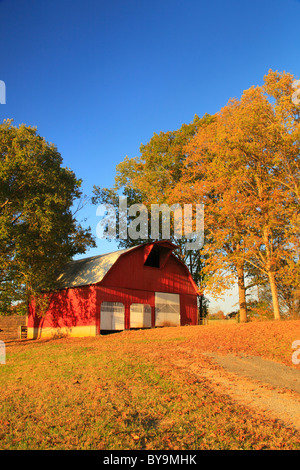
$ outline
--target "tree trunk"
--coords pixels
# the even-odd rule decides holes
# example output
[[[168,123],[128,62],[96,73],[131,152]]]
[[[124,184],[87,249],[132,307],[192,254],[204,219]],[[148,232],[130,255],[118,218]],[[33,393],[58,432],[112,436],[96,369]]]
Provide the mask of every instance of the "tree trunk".
[[[198,325],[201,325],[203,320],[203,296],[201,296],[203,295],[199,296],[199,312],[198,321]]]
[[[280,313],[278,297],[278,293],[277,286],[274,273],[273,271],[269,271],[268,274],[270,285],[272,296],[273,305],[274,317],[275,320],[280,320]]]
[[[238,283],[239,302],[240,310],[240,322],[247,322],[247,313],[246,296],[246,292],[244,280],[244,271],[243,267],[237,267]]]
[[[274,315],[274,320],[280,320],[280,314],[278,297],[278,293],[276,281],[274,271],[272,267],[273,261],[272,245],[272,241],[270,241],[271,236],[270,235],[270,230],[268,226],[265,226],[263,230],[263,240],[266,248],[267,262],[266,267],[267,265],[267,272],[269,280],[272,296],[273,307]]]

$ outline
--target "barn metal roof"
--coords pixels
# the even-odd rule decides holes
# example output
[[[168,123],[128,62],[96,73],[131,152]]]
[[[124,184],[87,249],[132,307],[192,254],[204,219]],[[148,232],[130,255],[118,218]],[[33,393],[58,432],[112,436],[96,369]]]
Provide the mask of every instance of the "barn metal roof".
[[[57,280],[59,289],[69,288],[95,284],[101,282],[104,277],[115,263],[121,255],[142,246],[142,245],[139,245],[109,253],[82,259],[70,261],[66,266],[64,270]],[[163,247],[167,247],[172,251],[177,246],[172,243],[167,241],[158,241],[154,242],[143,244],[144,248],[148,245],[157,245]],[[191,281],[194,285],[196,292],[198,289],[191,276]],[[184,263],[178,259],[178,260],[185,268],[188,272],[188,269]]]
[[[86,285],[95,284],[101,281],[109,270],[121,255],[137,247],[131,247],[131,248],[120,250],[106,254],[91,257],[69,262],[66,266],[64,271],[57,279],[60,288],[77,287]]]

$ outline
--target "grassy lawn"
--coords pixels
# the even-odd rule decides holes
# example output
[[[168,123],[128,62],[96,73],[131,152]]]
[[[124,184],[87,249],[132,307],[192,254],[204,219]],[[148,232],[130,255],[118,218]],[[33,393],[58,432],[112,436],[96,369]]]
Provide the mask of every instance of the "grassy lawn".
[[[200,351],[243,352],[276,360],[291,366],[291,343],[300,337],[300,321],[258,323],[183,327],[124,332],[93,338],[66,338],[46,340],[27,340],[8,342],[6,346],[6,365],[0,365],[0,449],[112,449],[185,450],[210,449],[300,449],[300,435],[296,432],[234,403],[226,396],[218,395],[206,379],[192,374],[188,368],[182,368],[178,361],[185,350],[198,352],[198,366],[205,360]]]

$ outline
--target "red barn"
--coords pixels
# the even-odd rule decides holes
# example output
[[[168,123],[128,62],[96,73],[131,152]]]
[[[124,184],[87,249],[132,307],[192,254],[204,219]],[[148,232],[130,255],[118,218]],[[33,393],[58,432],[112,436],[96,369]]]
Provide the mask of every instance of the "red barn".
[[[107,254],[70,262],[59,278],[61,289],[47,294],[49,301],[47,312],[41,316],[36,312],[34,300],[29,306],[28,319],[28,338],[51,336],[57,334],[67,334],[71,336],[94,336],[105,330],[120,330],[134,328],[148,328],[159,326],[196,325],[198,318],[197,298],[199,292],[186,265],[172,252],[177,246],[167,241],[161,241],[141,245]]]

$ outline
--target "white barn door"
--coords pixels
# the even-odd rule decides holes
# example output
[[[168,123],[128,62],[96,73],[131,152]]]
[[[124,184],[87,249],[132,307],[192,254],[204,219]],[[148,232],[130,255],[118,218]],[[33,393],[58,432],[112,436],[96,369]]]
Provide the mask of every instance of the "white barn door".
[[[130,305],[130,328],[151,328],[152,324],[151,319],[151,306],[147,304],[134,303]]]
[[[101,330],[125,330],[125,309],[123,304],[119,302],[102,302],[101,306],[100,327]]]
[[[155,326],[180,326],[180,298],[179,294],[172,294],[168,293],[156,292],[155,295]]]

